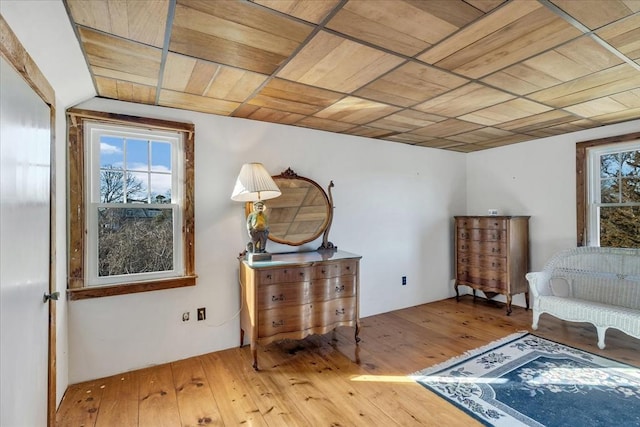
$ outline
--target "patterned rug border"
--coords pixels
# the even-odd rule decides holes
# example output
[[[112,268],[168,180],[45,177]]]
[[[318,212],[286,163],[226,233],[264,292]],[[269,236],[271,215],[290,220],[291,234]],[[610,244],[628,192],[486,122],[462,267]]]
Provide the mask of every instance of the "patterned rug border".
[[[453,369],[458,365],[464,366],[467,361],[483,356],[483,355],[499,348],[507,347],[511,343],[515,342],[530,336],[565,348],[569,350],[587,354],[608,362],[615,364],[627,366],[635,369],[640,370],[640,367],[621,361],[562,343],[534,334],[526,330],[522,330],[508,335],[504,337],[490,342],[479,347],[468,350],[463,353],[431,366],[425,368],[408,375],[409,378],[435,394],[448,403],[454,406],[476,420],[483,425],[491,427],[496,425],[463,406],[451,400],[446,396],[437,391],[430,386],[422,382],[427,377],[437,372]],[[529,422],[525,425],[545,427],[544,425],[533,419],[529,418]],[[636,381],[640,378],[636,373],[634,376]]]
[[[490,427],[493,425],[466,408],[458,405],[450,401],[444,396],[430,389],[419,381],[416,377],[429,375],[430,373],[442,370],[462,362],[472,357],[475,357],[490,351],[496,348],[519,339],[527,335],[534,335],[526,331],[520,331],[490,342],[480,347],[468,350],[460,355],[455,356],[437,364],[415,372],[409,375],[415,382],[436,395],[443,400],[459,409],[482,424]]]
[[[527,335],[534,335],[527,331],[518,331],[520,332],[513,333],[497,340],[492,341],[480,347],[471,349],[457,356],[448,359],[435,365],[430,366],[415,372],[409,375],[411,377],[429,374],[429,373],[447,368],[463,361],[471,357],[477,356],[492,350],[498,347],[521,338]],[[540,338],[547,339],[542,337],[537,336]]]

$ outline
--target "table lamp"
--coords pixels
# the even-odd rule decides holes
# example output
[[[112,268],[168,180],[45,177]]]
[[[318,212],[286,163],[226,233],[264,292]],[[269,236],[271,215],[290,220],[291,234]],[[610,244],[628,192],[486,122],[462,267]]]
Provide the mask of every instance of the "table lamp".
[[[265,206],[263,201],[280,196],[281,192],[273,179],[261,163],[248,163],[243,165],[238,176],[234,189],[231,196],[231,200],[245,202],[253,202],[254,206],[253,210],[247,217],[247,231],[251,239],[247,246],[247,260],[250,262],[271,260],[271,255],[266,250],[266,244],[269,230],[268,219],[264,211]]]

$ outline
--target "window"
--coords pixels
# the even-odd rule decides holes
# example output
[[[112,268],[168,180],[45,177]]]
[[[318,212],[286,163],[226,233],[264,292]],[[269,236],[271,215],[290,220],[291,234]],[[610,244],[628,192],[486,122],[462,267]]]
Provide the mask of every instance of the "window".
[[[635,139],[629,134],[623,141],[607,139],[577,144],[578,178],[583,175],[582,188],[580,179],[578,179],[578,244],[593,246],[616,247],[629,247],[640,248],[640,139]],[[585,201],[580,203],[581,198]]]
[[[69,113],[69,202],[69,291],[72,299],[78,299],[195,285],[193,245],[194,241],[193,218],[193,125],[71,109]]]

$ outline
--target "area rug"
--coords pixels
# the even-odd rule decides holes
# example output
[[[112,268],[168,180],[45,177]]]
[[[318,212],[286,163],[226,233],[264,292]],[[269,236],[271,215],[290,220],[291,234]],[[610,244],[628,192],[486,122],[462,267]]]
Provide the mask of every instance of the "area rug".
[[[640,426],[640,369],[523,332],[515,334],[440,364],[415,373],[411,377],[426,388],[434,392],[488,426],[582,426]]]

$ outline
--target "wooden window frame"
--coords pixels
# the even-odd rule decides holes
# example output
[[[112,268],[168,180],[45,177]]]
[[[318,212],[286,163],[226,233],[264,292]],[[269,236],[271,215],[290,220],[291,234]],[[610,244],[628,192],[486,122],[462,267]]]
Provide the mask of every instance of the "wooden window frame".
[[[640,132],[633,133],[576,143],[576,203],[577,225],[577,246],[588,246],[587,235],[588,190],[587,161],[588,163],[587,153],[587,149],[598,146],[626,142],[640,139]]]
[[[77,300],[192,286],[196,285],[195,262],[194,180],[194,148],[195,128],[194,124],[77,109],[68,109],[67,114],[68,140],[68,222],[69,226],[68,237],[68,294],[70,300]],[[169,130],[182,133],[184,142],[184,180],[182,212],[182,227],[184,275],[179,277],[102,286],[87,286],[86,255],[87,234],[86,213],[86,195],[85,134],[84,129],[87,121],[158,130]]]

